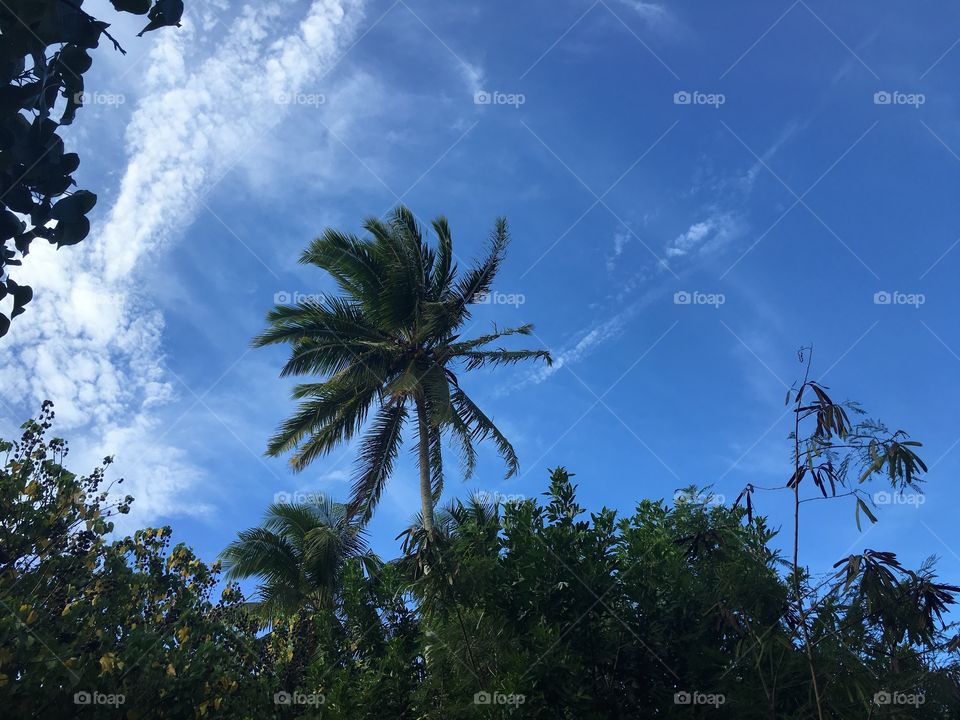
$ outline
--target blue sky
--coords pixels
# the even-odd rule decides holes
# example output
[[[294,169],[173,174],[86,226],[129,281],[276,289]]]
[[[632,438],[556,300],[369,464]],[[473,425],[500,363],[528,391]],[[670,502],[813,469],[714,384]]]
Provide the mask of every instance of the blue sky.
[[[649,3],[632,0],[437,4],[419,0],[231,3],[188,3],[182,29],[134,38],[140,19],[119,19],[112,30],[131,52],[124,58],[102,47],[86,84],[90,97],[66,143],[82,152],[81,185],[99,192],[92,236],[79,247],[34,250],[23,271],[38,295],[0,348],[5,435],[51,397],[78,470],[110,452],[136,501],[130,525],[167,524],[209,560],[280,493],[323,491],[345,498],[354,454],[349,447],[294,477],[282,461],[261,457],[267,436],[293,406],[279,371],[284,352],[248,349],[277,293],[318,293],[334,289],[324,274],[295,264],[302,247],[327,225],[350,231],[402,201],[423,219],[447,215],[462,265],[478,255],[496,215],[508,216],[514,240],[495,291],[518,302],[479,306],[472,332],[529,321],[558,360],[553,369],[478,373],[468,386],[515,443],[522,473],[509,481],[490,447],[482,454],[478,477],[466,485],[449,476],[448,496],[479,490],[529,496],[544,491],[550,466],[564,465],[577,474],[583,505],[628,510],[643,497],[672,497],[678,487],[710,484],[730,502],[745,484],[777,485],[790,474],[784,389],[803,373],[795,350],[814,344],[814,373],[840,397],[860,400],[874,416],[923,440],[930,471],[924,503],[880,508],[880,524],[858,533],[849,501],[807,505],[804,558],[818,570],[863,547],[896,550],[911,566],[936,553],[944,577],[960,578],[959,538],[951,509],[960,455],[960,330],[957,326],[960,150],[955,78],[960,66],[956,7],[891,3]],[[388,557],[418,504],[411,452],[407,452],[371,526],[373,546]],[[776,525],[789,519],[784,497],[757,499]]]

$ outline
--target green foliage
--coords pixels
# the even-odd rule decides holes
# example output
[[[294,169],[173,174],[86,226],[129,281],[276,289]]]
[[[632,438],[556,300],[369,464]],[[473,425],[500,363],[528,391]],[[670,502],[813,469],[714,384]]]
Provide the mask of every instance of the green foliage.
[[[451,233],[445,217],[433,221],[438,247],[429,247],[411,211],[398,206],[387,223],[372,217],[363,224],[371,238],[364,239],[329,229],[311,243],[299,261],[327,270],[344,294],[303,301],[297,305],[278,305],[268,313],[269,328],[254,340],[254,346],[290,344],[292,353],[281,375],[324,375],[323,382],[296,385],[293,396],[302,401],[294,415],[284,422],[268,445],[268,455],[292,453],[291,466],[298,471],[361,432],[369,416],[373,416],[361,444],[349,509],[365,521],[372,515],[397,458],[409,407],[415,410],[420,463],[422,519],[429,531],[433,526],[433,503],[443,490],[442,445],[445,435],[460,446],[466,477],[473,473],[476,455],[474,443],[491,437],[508,466],[508,476],[519,469],[515,451],[504,435],[463,390],[454,369],[459,362],[466,370],[530,360],[551,360],[545,350],[510,350],[489,346],[501,338],[532,333],[531,325],[498,330],[473,340],[461,340],[459,333],[478,297],[489,292],[508,245],[506,220],[497,219],[485,259],[461,275],[454,264]]]
[[[344,563],[357,556],[375,568],[377,562],[376,557],[367,551],[362,528],[347,516],[345,507],[324,496],[317,496],[308,503],[275,503],[269,507],[263,525],[240,532],[237,540],[227,547],[221,555],[229,579],[258,578],[262,581],[258,591],[257,611],[267,621],[305,609],[312,611],[331,607],[338,592]]]
[[[421,545],[422,528],[413,528],[405,535],[410,556],[397,563],[412,580],[412,596],[421,613],[425,674],[416,691],[421,717],[627,718],[650,717],[808,718],[816,714],[805,653],[790,600],[792,587],[779,571],[784,562],[770,546],[775,536],[762,516],[745,523],[745,509],[718,506],[693,488],[672,508],[661,502],[641,501],[632,516],[621,518],[606,508],[585,518],[569,473],[561,468],[554,471],[545,504],[530,500],[501,508],[476,501],[454,505],[438,516],[439,541]],[[864,614],[869,605],[859,583],[828,576],[832,587],[818,607],[813,625],[814,659],[821,681],[821,701],[828,717],[912,717],[945,718],[960,710],[960,660],[938,615],[954,602],[955,587],[934,584],[929,566],[918,573],[900,572],[882,606],[896,615],[896,633],[917,629],[911,642],[899,645],[895,665],[882,641],[884,620]],[[922,694],[922,705],[880,707],[873,702],[878,693]],[[686,693],[718,704],[676,705],[676,693]],[[487,693],[507,704],[474,704],[476,693]]]
[[[793,497],[793,537],[789,579],[792,592],[786,617],[804,651],[818,720],[830,717],[822,688],[835,679],[820,668],[819,650],[829,646],[830,633],[838,632],[837,621],[823,612],[825,608],[847,607],[847,618],[866,608],[859,616],[884,639],[881,649],[888,654],[893,668],[899,670],[902,649],[909,655],[920,644],[933,654],[941,651],[934,629],[960,587],[934,583],[929,563],[918,574],[902,568],[893,553],[869,550],[835,564],[844,580],[842,591],[827,581],[814,585],[808,572],[799,562],[801,505],[817,500],[854,499],[857,528],[861,528],[861,512],[874,524],[878,520],[872,509],[873,499],[858,486],[886,475],[893,492],[919,491],[920,475],[928,469],[914,449],[922,445],[902,430],[892,432],[881,422],[870,420],[851,421],[850,415],[863,416],[865,411],[855,402],[837,403],[828,395],[828,388],[810,377],[813,348],[805,347],[799,350],[798,360],[806,366],[800,386],[787,391],[786,404],[792,404],[792,474],[783,486],[757,488],[748,484],[735,501],[735,507],[745,500],[747,523],[754,522],[755,490],[789,492]],[[866,692],[861,684],[847,685],[847,691]],[[919,676],[913,681],[899,680],[913,685],[923,680]],[[927,665],[919,663],[921,674]],[[857,647],[864,647],[865,636]]]
[[[261,528],[244,531],[224,554],[237,577],[259,577],[262,602],[292,586],[289,602],[272,604],[265,629],[263,604],[245,602],[235,585],[226,585],[218,603],[209,599],[219,574],[182,545],[170,549],[170,528],[141,530],[122,540],[110,540],[113,513],[127,511],[131,498],[109,505],[102,467],[82,478],[65,470],[66,443],[46,437],[53,414],[47,405],[38,421],[27,422],[20,442],[0,444],[5,459],[0,475],[0,568],[0,698],[11,717],[378,719],[711,717],[752,719],[816,717],[818,700],[826,717],[842,718],[950,718],[960,713],[960,640],[945,619],[955,606],[960,587],[937,582],[931,561],[913,572],[890,553],[869,550],[837,562],[799,612],[792,600],[794,589],[765,517],[714,503],[709,493],[688,487],[674,506],[645,499],[624,517],[606,508],[590,514],[579,504],[571,472],[554,469],[545,497],[500,505],[476,498],[441,509],[432,536],[418,523],[404,533],[403,555],[387,563],[368,562],[358,527],[337,504],[322,498],[309,505],[272,505]],[[801,622],[806,624],[820,689],[813,695]],[[74,703],[74,694],[98,692],[101,703],[124,696],[122,705]]]
[[[26,422],[20,442],[0,444],[5,460],[0,471],[0,700],[9,717],[72,718],[76,717],[183,718],[217,715],[237,717],[267,693],[257,689],[258,678],[265,670],[252,647],[255,626],[244,612],[238,588],[226,585],[218,602],[209,597],[218,580],[218,569],[206,566],[183,544],[170,549],[170,528],[147,528],[121,540],[108,540],[114,513],[127,513],[132,497],[110,505],[102,485],[110,457],[88,476],[78,477],[62,465],[69,450],[63,440],[45,438],[54,416],[48,403],[37,421]]]
[[[83,103],[84,77],[93,63],[89,51],[99,46],[102,36],[110,40],[116,49],[125,52],[106,29],[110,26],[82,9],[84,0],[5,0],[0,6],[0,196],[0,300],[11,294],[14,304],[9,318],[0,312],[0,337],[7,333],[11,319],[21,314],[33,295],[31,287],[20,285],[8,276],[11,267],[21,265],[34,239],[41,238],[59,247],[80,243],[91,230],[87,215],[98,200],[94,194],[83,189],[70,192],[80,160],[78,154],[66,152],[58,127],[71,124]],[[154,26],[177,24],[184,8],[180,0],[157,0],[152,9],[149,0],[111,0],[116,11],[149,15]],[[62,98],[64,107],[56,120],[54,111]]]

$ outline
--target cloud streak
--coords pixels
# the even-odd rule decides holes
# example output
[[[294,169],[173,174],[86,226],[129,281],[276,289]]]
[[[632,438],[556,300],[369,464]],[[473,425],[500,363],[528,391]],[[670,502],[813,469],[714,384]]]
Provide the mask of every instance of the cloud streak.
[[[60,252],[39,248],[22,274],[38,291],[29,314],[13,325],[0,358],[0,398],[16,410],[30,415],[46,397],[55,400],[59,431],[73,430],[75,460],[81,470],[109,452],[117,451],[117,473],[128,477],[123,489],[137,497],[133,512],[141,522],[176,513],[201,514],[209,509],[201,503],[181,501],[179,496],[201,480],[203,473],[183,451],[161,439],[172,429],[165,425],[163,407],[176,397],[162,350],[163,317],[153,302],[138,292],[137,274],[158,254],[179,240],[202,208],[203,199],[251,146],[283,120],[288,106],[277,102],[277,93],[298,94],[333,67],[354,36],[363,11],[360,0],[315,0],[297,20],[298,1],[281,0],[244,5],[226,27],[185,18],[183,31],[163,33],[148,57],[144,92],[131,119],[126,139],[127,163],[116,198],[101,226],[82,245]]]

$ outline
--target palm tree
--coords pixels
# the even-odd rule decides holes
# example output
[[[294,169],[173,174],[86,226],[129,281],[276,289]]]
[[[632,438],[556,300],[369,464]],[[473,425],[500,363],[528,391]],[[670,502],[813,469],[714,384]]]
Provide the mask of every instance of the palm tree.
[[[453,369],[457,364],[466,370],[532,360],[552,361],[546,350],[508,350],[489,346],[500,338],[532,333],[532,325],[494,331],[468,341],[458,335],[470,316],[470,306],[489,292],[508,245],[507,220],[497,218],[485,259],[461,275],[455,266],[450,227],[443,216],[431,222],[437,237],[436,249],[429,247],[410,209],[398,207],[387,222],[374,218],[363,223],[371,238],[367,239],[329,229],[312,242],[299,261],[327,270],[344,293],[276,307],[268,313],[269,328],[254,340],[255,347],[288,342],[293,351],[280,376],[316,374],[326,379],[297,385],[292,396],[302,401],[294,415],[285,421],[268,444],[267,455],[277,456],[293,450],[291,466],[298,471],[361,431],[372,408],[375,413],[362,441],[348,510],[366,522],[373,513],[399,453],[403,427],[412,410],[415,417],[423,526],[429,535],[434,531],[433,509],[443,486],[442,443],[446,435],[459,445],[466,477],[472,476],[476,460],[474,442],[491,437],[507,465],[507,478],[518,471],[518,460],[511,443],[463,390]]]
[[[257,590],[256,613],[266,622],[302,611],[309,613],[334,606],[344,565],[356,557],[372,568],[377,560],[368,550],[361,526],[349,517],[345,506],[320,495],[308,503],[277,503],[270,505],[260,526],[241,531],[237,538],[220,554],[228,579],[258,578],[262,581]]]
[[[251,604],[254,614],[269,627],[280,620],[289,620],[292,655],[283,675],[284,688],[291,691],[299,686],[316,651],[318,640],[315,620],[317,611],[335,611],[340,592],[344,566],[349,562],[359,561],[371,575],[379,571],[380,561],[367,547],[362,527],[350,518],[345,507],[320,494],[309,503],[276,503],[269,506],[262,525],[243,531],[221,554],[228,579],[260,578],[255,601]]]

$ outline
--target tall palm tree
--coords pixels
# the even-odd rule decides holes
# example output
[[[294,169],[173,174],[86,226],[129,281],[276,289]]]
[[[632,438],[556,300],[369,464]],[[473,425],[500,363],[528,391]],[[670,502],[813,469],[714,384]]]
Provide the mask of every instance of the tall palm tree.
[[[299,611],[312,612],[333,607],[338,590],[343,566],[355,557],[371,567],[377,561],[368,550],[362,527],[350,518],[345,506],[321,495],[306,503],[277,503],[270,505],[262,525],[238,533],[238,538],[220,554],[228,579],[260,578],[255,607],[258,615],[268,622],[276,618],[293,615]]]
[[[468,370],[529,360],[552,361],[546,350],[508,350],[489,346],[500,338],[532,333],[532,325],[494,331],[468,341],[458,335],[470,316],[470,306],[489,292],[508,245],[507,220],[497,219],[486,258],[465,273],[456,272],[450,227],[443,216],[431,222],[437,237],[436,249],[429,247],[411,211],[401,205],[386,222],[370,218],[364,223],[369,239],[329,229],[311,243],[299,260],[330,272],[344,294],[277,306],[268,314],[269,328],[254,340],[255,347],[288,342],[293,350],[280,375],[322,375],[325,380],[296,385],[292,395],[303,402],[269,442],[267,454],[276,456],[293,450],[291,465],[298,471],[361,431],[373,407],[374,417],[362,439],[349,507],[351,514],[369,520],[393,469],[404,427],[412,409],[417,433],[422,519],[427,534],[434,532],[433,508],[443,486],[442,443],[446,435],[460,446],[465,475],[471,477],[476,462],[475,441],[492,438],[507,465],[507,478],[518,470],[517,454],[505,436],[461,388],[455,366]]]

